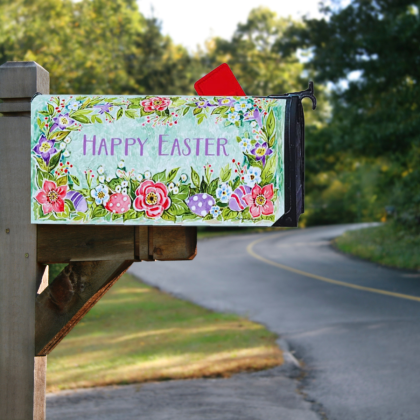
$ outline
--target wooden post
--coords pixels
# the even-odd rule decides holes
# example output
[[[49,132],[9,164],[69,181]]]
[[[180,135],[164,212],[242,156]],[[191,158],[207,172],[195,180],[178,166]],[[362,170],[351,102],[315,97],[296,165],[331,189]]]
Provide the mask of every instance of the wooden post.
[[[37,234],[36,226],[30,224],[30,199],[31,195],[30,182],[30,99],[37,92],[49,94],[49,73],[35,62],[8,62],[0,67],[0,99],[4,100],[0,105],[0,111],[3,115],[0,119],[0,419],[9,420],[43,420],[45,416],[45,384],[46,358],[38,358],[34,362],[35,348],[35,299],[42,280],[43,266],[37,263]]]

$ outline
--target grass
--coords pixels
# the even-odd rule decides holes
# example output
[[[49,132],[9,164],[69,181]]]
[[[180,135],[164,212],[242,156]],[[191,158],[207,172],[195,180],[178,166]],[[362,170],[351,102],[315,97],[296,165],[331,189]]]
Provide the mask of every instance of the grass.
[[[250,371],[269,368],[283,363],[282,353],[276,344],[276,335],[266,330],[263,326],[234,315],[212,312],[196,305],[173,297],[145,284],[126,273],[48,357],[47,390],[52,391],[77,388],[173,379],[182,379],[204,377],[225,377],[241,371]]]
[[[420,232],[413,230],[405,229],[394,223],[388,223],[380,226],[351,231],[346,232],[335,241],[337,248],[344,252],[381,264],[393,267],[416,270],[420,270]]]

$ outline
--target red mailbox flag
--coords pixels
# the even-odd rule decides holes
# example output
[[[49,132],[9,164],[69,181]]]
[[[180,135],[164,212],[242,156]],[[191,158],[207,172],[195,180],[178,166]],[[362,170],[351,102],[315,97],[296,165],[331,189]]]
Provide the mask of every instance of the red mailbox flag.
[[[229,66],[225,63],[224,63],[213,70],[194,84],[194,86],[198,94],[204,96],[246,96],[245,92],[244,92]]]

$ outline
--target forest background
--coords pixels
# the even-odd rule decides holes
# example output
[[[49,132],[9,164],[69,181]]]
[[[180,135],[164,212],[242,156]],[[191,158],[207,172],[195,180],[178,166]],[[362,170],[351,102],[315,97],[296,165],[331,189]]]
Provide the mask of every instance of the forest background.
[[[419,2],[399,0],[355,0],[346,3],[332,2],[333,6],[320,5],[323,18],[295,20],[279,17],[267,8],[257,7],[251,11],[246,22],[238,25],[231,39],[213,38],[208,40],[204,47],[192,52],[163,34],[159,20],[142,14],[135,0],[14,0],[0,0],[0,65],[7,61],[36,61],[50,72],[52,92],[63,93],[130,94],[195,94],[193,86],[195,81],[223,62],[228,63],[247,94],[254,95],[276,94],[305,89],[309,80],[314,80],[319,106],[315,112],[306,112],[306,210],[300,221],[303,226],[349,222],[375,221],[391,219],[403,229],[420,232],[420,87],[420,27]]]

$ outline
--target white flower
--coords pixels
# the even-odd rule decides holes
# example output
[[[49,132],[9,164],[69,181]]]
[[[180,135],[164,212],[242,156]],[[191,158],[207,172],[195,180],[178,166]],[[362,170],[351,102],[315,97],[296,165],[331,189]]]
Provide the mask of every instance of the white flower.
[[[108,188],[102,184],[98,185],[95,189],[91,190],[91,197],[93,197],[94,198],[97,205],[104,204],[106,204],[109,199],[109,197]]]
[[[139,175],[138,174],[136,178],[140,183],[143,179],[143,175],[141,174],[140,174]]]
[[[175,186],[175,185],[172,181],[170,184],[169,182],[168,189],[170,192],[174,190]]]
[[[251,145],[250,139],[244,138],[242,138],[242,141],[240,143],[241,148],[243,152],[249,152]]]
[[[144,176],[146,179],[150,179],[151,177],[151,172],[149,171],[145,171]]]
[[[106,179],[107,182],[112,182],[110,181],[114,178],[112,176],[108,176]]]
[[[64,140],[64,141],[66,144],[70,144],[71,142],[72,141],[70,137],[66,137]]]
[[[252,188],[255,184],[259,184],[261,181],[261,169],[257,167],[250,167],[247,172],[248,173],[244,176],[246,185]]]
[[[257,126],[257,122],[256,121],[252,121],[251,123],[251,127],[256,127]]]
[[[100,183],[104,183],[105,181],[105,177],[106,176],[103,175],[99,176],[99,181]]]
[[[177,187],[176,187],[173,189],[173,193],[176,194],[180,193],[179,192],[179,188]]]
[[[188,175],[184,173],[185,174],[182,174],[180,178],[181,178],[181,180],[183,183],[187,181],[188,179]]]
[[[74,100],[70,102],[67,106],[69,110],[73,110],[73,111],[77,110],[79,106],[79,102]]]
[[[115,187],[115,191],[118,193],[122,192],[121,191],[121,187],[122,186],[118,185]]]
[[[70,152],[67,150],[65,150],[63,154],[64,157],[69,157],[70,156]]]
[[[120,168],[124,168],[125,166],[124,160],[122,160],[118,163],[118,167]]]
[[[126,195],[127,193],[127,188],[123,188],[122,191],[122,193]]]
[[[104,172],[104,168],[101,164],[101,166],[99,166],[97,170],[98,174],[102,175]]]
[[[228,183],[222,183],[216,191],[216,197],[223,203],[227,203],[232,193],[232,189],[229,185]]]
[[[60,149],[63,150],[66,148],[66,144],[62,142],[61,144],[60,142]]]
[[[122,187],[128,187],[128,181],[123,181],[121,184]]]

